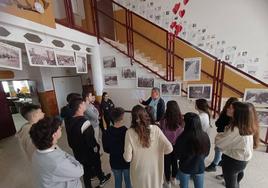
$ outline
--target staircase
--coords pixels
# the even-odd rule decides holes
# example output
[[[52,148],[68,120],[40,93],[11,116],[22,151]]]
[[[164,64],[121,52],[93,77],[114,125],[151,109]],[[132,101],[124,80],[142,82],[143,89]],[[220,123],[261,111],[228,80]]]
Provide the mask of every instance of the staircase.
[[[142,52],[138,49],[135,49],[134,52],[134,56],[138,63],[140,67],[144,67],[148,69],[148,71],[155,73],[153,72],[155,72],[162,77],[166,78],[166,68],[162,66],[164,65],[158,63],[151,57],[147,56]],[[117,49],[121,52],[127,52],[127,44],[123,43],[121,43],[118,41],[114,41],[110,39],[106,38],[105,39],[104,41]],[[180,80],[180,77],[176,77],[176,80]],[[136,62],[134,61],[133,61],[134,63]],[[153,71],[150,71],[151,70]]]

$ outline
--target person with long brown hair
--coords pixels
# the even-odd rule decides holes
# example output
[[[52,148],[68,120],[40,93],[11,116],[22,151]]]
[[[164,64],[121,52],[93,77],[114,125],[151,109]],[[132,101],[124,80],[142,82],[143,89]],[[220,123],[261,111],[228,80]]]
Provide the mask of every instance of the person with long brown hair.
[[[234,102],[231,106],[227,111],[228,116],[232,117],[232,121],[230,126],[226,127],[224,133],[218,133],[215,139],[215,145],[223,152],[222,159],[222,165],[223,173],[225,184],[227,188],[238,188],[239,184],[242,179],[244,175],[244,170],[253,155],[253,151],[254,143],[257,143],[258,137],[256,134],[256,117],[252,109],[252,106],[247,103],[238,102]]]
[[[178,137],[180,136],[184,129],[183,126],[183,117],[181,113],[181,111],[177,102],[173,100],[167,102],[167,108],[164,117],[160,122],[160,128],[163,132],[164,134],[174,147],[175,144]],[[166,181],[165,182],[166,188],[171,187],[171,183],[176,186],[176,177],[178,169],[177,160],[174,151],[169,154],[165,155],[164,162],[164,169]]]
[[[260,142],[259,135],[259,124],[258,117],[255,107],[252,103],[246,103],[249,105],[249,109],[251,113],[253,113],[254,128],[253,143],[254,141],[253,146],[253,148],[256,149],[258,148]]]
[[[173,149],[171,144],[162,132],[158,126],[151,125],[149,116],[145,109],[141,105],[137,105],[133,107],[131,114],[132,116],[131,128],[127,131],[125,139],[124,158],[127,162],[130,162],[130,175],[133,188],[162,188],[163,181],[164,167],[164,155],[171,153]]]
[[[217,132],[219,133],[224,132],[225,127],[229,125],[231,121],[231,116],[230,118],[227,114],[228,107],[229,109],[231,105],[234,101],[235,102],[239,100],[235,97],[230,97],[226,102],[223,108],[223,109],[220,114],[218,119],[216,120],[215,124],[217,128]],[[205,170],[208,172],[216,172],[216,168],[219,164],[220,163],[222,154],[218,147],[216,147],[214,148],[215,152],[214,158],[213,160],[209,166],[207,166]],[[218,179],[223,179],[223,175],[222,174],[215,177]]]
[[[178,173],[180,181],[180,188],[189,188],[189,183],[190,177],[193,177],[194,185],[195,188],[204,188],[204,174],[205,166],[204,159],[208,156],[210,149],[210,141],[208,136],[206,132],[202,130],[201,122],[199,116],[195,113],[189,112],[184,115],[184,120],[185,124],[183,133],[179,136],[174,147],[175,155],[178,160],[179,158],[179,173]]]
[[[206,99],[197,99],[195,102],[195,107],[198,112],[199,112],[199,116],[200,118],[203,131],[208,132],[208,130],[210,126],[210,116],[211,116],[210,114],[208,102]]]

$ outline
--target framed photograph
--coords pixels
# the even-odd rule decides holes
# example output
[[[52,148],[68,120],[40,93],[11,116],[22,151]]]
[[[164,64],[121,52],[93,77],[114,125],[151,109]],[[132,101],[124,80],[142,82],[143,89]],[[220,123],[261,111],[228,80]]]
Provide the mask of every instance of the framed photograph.
[[[264,109],[256,108],[257,116],[258,116],[259,126],[264,127],[268,127],[268,109]]]
[[[88,72],[87,67],[87,58],[85,53],[76,52],[75,55],[76,53],[76,72],[79,73],[86,73]]]
[[[31,66],[37,66],[52,67],[57,67],[56,60],[54,49],[51,48],[38,45],[30,44],[25,44],[28,57],[29,63]]]
[[[161,83],[160,86],[161,95],[164,96],[181,96],[181,83],[179,82],[170,82],[166,83]]]
[[[114,56],[105,56],[107,57],[103,57],[103,65],[104,69],[109,68],[116,68],[116,60]]]
[[[57,66],[60,67],[76,67],[75,62],[75,55],[73,51],[60,50],[56,49],[54,50],[55,52],[57,62]]]
[[[118,76],[115,74],[107,74],[109,75],[104,75],[104,84],[107,86],[117,86],[118,84]]]
[[[7,44],[3,43],[0,42],[0,67],[14,69],[18,70],[22,70],[22,64],[21,49]]]
[[[127,79],[136,79],[136,69],[133,67],[123,67],[122,70],[122,78]]]
[[[184,61],[184,67],[183,80],[186,81],[199,81],[201,77],[201,58],[185,58]]]
[[[203,98],[209,101],[211,101],[212,97],[212,84],[189,84],[188,87],[188,98],[189,100],[193,100],[201,98]]]
[[[139,76],[137,78],[137,87],[140,88],[153,88],[154,86],[154,78]]]
[[[257,107],[268,107],[268,89],[252,88],[248,89],[245,89],[245,91],[243,101],[252,103],[253,104]]]

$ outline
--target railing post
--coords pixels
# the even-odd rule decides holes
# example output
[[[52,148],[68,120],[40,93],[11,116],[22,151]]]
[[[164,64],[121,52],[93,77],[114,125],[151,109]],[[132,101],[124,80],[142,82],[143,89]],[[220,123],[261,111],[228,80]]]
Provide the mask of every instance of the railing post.
[[[126,33],[127,47],[127,53],[129,57],[130,55],[130,50],[129,35],[129,10],[127,9],[125,10],[125,14],[126,28]]]
[[[171,80],[174,81],[175,68],[174,64],[175,66],[175,55],[174,57],[175,49],[175,36],[176,35],[172,34],[172,43],[173,41],[172,46],[172,54],[171,52],[172,60],[172,64],[171,68],[172,68],[171,73],[172,77],[171,75]]]
[[[95,14],[94,5],[92,4],[94,4],[93,0],[90,0],[91,14],[92,14],[93,24],[94,27],[93,28],[94,31],[93,31],[96,36],[96,21]]]
[[[217,106],[218,96],[219,98],[218,94],[219,90],[218,92],[219,82],[219,78],[221,66],[221,61],[218,60],[217,63],[218,65],[217,66],[218,70],[217,68],[216,81],[216,92],[215,97],[215,101],[214,105],[215,103],[214,110],[214,116],[213,117],[215,118],[217,111]]]
[[[215,102],[215,95],[216,89],[215,91],[216,83],[217,72],[218,62],[216,58],[214,64],[213,80],[212,93],[212,97],[211,106],[213,113],[213,118],[215,118],[215,105],[216,107]]]
[[[131,46],[130,44],[131,50],[131,55],[132,53],[131,58],[134,59],[134,45],[133,30],[133,18],[132,17],[133,15],[131,11],[129,12],[130,14],[130,40],[131,38],[130,42]]]
[[[221,105],[223,90],[223,84],[225,69],[225,62],[221,62],[222,64],[221,75],[219,76],[221,76],[219,81],[220,83],[219,99],[218,106],[218,112],[222,111],[221,110]]]
[[[100,44],[100,36],[99,27],[98,12],[97,2],[96,0],[92,0],[93,7],[94,13],[95,17],[94,15],[95,19],[95,23],[94,25],[96,32],[96,33],[98,44]]]
[[[170,33],[166,32],[166,80],[168,80],[168,72],[169,72],[168,68],[169,54],[169,34]]]

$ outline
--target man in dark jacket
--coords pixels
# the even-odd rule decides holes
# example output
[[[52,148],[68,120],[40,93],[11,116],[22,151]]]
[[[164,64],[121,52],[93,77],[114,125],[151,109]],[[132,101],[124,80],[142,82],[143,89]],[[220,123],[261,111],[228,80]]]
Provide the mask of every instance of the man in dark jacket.
[[[161,120],[164,115],[165,111],[165,104],[164,100],[160,97],[160,89],[156,87],[154,87],[151,92],[151,96],[148,100],[144,101],[145,100],[140,100],[140,103],[146,106],[151,106],[154,110],[154,115],[157,122],[159,122]]]
[[[84,113],[86,109],[85,102],[81,99],[75,99],[70,102],[70,107],[74,114],[72,118],[70,119],[68,128],[66,127],[69,140],[69,144],[73,151],[75,157],[83,166],[84,170],[84,174],[83,178],[84,180],[85,188],[91,188],[91,182],[90,178],[92,177],[94,171],[97,175],[100,182],[100,187],[103,187],[110,178],[112,174],[104,175],[101,167],[101,163],[99,149],[100,148],[95,138],[94,134],[94,130],[92,126],[88,120],[84,117]]]

